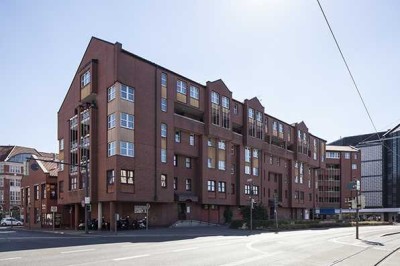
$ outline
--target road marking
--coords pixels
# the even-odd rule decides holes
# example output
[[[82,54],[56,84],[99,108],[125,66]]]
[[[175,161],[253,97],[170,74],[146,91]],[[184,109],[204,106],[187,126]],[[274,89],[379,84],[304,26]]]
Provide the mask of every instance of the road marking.
[[[75,250],[67,251],[59,252],[62,254],[76,253],[81,252],[93,251],[96,249],[82,249],[80,250]]]
[[[8,258],[0,259],[0,261],[4,261],[11,260],[21,259],[21,257],[10,257],[12,258]]]
[[[140,255],[128,257],[125,257],[113,259],[115,261],[120,261],[132,259],[146,257],[151,256],[148,254],[143,254],[145,255]]]
[[[188,248],[180,249],[172,250],[172,252],[178,252],[192,250],[198,249],[198,247],[191,247],[193,248]]]

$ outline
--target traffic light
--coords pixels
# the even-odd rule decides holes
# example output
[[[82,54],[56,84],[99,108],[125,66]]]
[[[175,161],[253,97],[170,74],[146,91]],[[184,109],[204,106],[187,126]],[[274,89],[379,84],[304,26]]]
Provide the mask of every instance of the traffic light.
[[[87,211],[90,212],[91,212],[91,204],[87,204],[86,207]]]

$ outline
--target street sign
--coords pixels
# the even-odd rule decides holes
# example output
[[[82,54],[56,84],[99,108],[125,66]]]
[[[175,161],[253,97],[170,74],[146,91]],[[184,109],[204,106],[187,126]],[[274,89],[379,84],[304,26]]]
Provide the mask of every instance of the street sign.
[[[146,213],[147,211],[147,206],[145,205],[135,205],[134,208],[134,213]]]
[[[51,212],[57,212],[57,206],[51,206]]]
[[[84,203],[86,204],[90,204],[90,197],[85,197]]]

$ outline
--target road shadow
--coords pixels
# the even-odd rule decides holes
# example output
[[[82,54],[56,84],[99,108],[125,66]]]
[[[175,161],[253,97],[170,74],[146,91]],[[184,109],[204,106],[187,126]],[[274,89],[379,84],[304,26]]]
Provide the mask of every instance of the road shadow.
[[[231,229],[224,227],[196,228],[168,228],[131,231],[110,232],[98,231],[90,231],[88,235],[81,231],[63,230],[58,230],[53,232],[36,230],[28,230],[24,228],[14,228],[8,228],[0,231],[0,252],[20,251],[42,249],[69,247],[104,244],[125,243],[157,243],[208,237],[222,236],[223,237],[244,237],[267,233],[275,233],[258,230],[245,230]]]

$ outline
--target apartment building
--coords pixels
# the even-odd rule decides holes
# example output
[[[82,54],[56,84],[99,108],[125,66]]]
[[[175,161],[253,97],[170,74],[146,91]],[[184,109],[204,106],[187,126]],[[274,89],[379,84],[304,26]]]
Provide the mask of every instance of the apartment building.
[[[21,186],[21,196],[22,208],[21,208],[24,218],[24,225],[30,228],[52,228],[54,222],[54,227],[60,227],[62,220],[62,214],[58,211],[64,209],[57,205],[57,181],[58,165],[55,161],[56,157],[55,154],[46,154],[39,156],[33,154],[30,158],[28,165],[29,166],[28,175],[23,176]],[[64,166],[60,165],[61,169]]]
[[[0,214],[3,218],[7,215],[23,219],[24,217],[22,212],[21,214],[21,182],[23,174],[23,163],[33,154],[38,155],[42,154],[33,148],[17,146],[0,146]]]
[[[361,150],[361,193],[365,196],[366,202],[366,208],[360,212],[365,216],[373,216],[380,217],[387,221],[400,221],[400,178],[399,167],[400,125],[398,125],[393,128],[384,132],[373,133],[354,136],[345,137],[331,143],[333,145],[351,145],[356,147]]]
[[[355,197],[357,192],[349,185],[356,180],[361,181],[361,152],[356,148],[349,146],[340,146],[326,145],[326,169],[320,172],[318,180],[318,188],[319,208],[316,212],[320,218],[341,218],[341,214],[349,212],[349,201]]]
[[[232,93],[221,79],[203,84],[197,82],[122,49],[122,45],[92,38],[89,44],[58,113],[58,138],[60,145],[59,155],[61,161],[71,165],[58,172],[58,203],[63,205],[71,220],[70,226],[75,227],[84,216],[83,202],[87,185],[91,206],[91,218],[104,219],[114,225],[115,214],[135,219],[144,218],[143,206],[150,206],[149,225],[168,225],[183,219],[220,223],[224,222],[223,212],[231,211],[234,216],[239,216],[239,208],[250,204],[250,198],[272,210],[274,199],[278,200],[278,214],[280,218],[309,219],[318,205],[316,181],[320,170],[325,168],[325,141],[310,132],[304,122],[289,124],[266,113],[264,107],[256,97],[241,102],[234,99]]]

